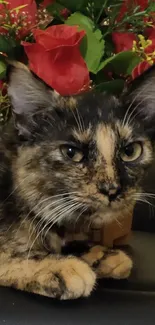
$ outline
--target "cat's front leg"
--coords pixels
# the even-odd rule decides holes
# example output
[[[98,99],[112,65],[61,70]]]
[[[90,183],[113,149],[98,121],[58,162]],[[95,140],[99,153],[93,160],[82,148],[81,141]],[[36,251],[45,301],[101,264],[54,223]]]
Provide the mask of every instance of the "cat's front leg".
[[[89,265],[83,261],[75,257],[66,257],[51,255],[42,259],[38,260],[33,259],[27,260],[22,258],[11,258],[4,255],[0,257],[0,285],[14,287],[17,289],[39,294],[42,295],[60,299],[75,299],[81,297],[85,297],[89,296],[94,287],[96,280],[96,276]]]
[[[126,253],[121,250],[117,249],[109,249],[99,245],[92,247],[88,252],[82,255],[82,259],[86,261],[95,271],[97,275],[98,278],[106,278],[123,279],[128,278],[131,272],[133,264],[132,260]]]

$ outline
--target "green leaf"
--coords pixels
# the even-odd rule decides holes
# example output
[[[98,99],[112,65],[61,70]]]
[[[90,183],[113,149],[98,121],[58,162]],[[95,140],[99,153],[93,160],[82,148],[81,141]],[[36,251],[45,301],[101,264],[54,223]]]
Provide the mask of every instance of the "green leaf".
[[[7,54],[7,56],[11,59],[16,59],[16,60],[20,59],[21,55],[23,52],[23,48],[20,43],[21,42],[16,41],[12,38],[11,37],[7,38],[6,36],[2,35],[0,35],[0,52]]]
[[[98,68],[98,72],[99,71],[105,68],[108,64],[114,60],[114,56],[109,58],[108,58],[102,62],[100,64]]]
[[[122,89],[123,91],[125,81],[121,79],[115,79],[115,80],[104,82],[96,86],[95,89],[96,91],[103,92],[105,91],[111,94],[115,94],[116,95],[122,92]]]
[[[155,12],[155,3],[152,2],[152,4],[151,2],[147,10],[149,12]]]
[[[87,65],[89,71],[95,74],[98,72],[98,67],[100,63],[102,57],[104,53],[104,42],[102,34],[100,30],[96,28],[92,20],[86,16],[78,12],[77,12],[73,14],[64,22],[68,25],[77,25],[79,26],[79,30],[83,30],[86,32],[86,36],[83,39],[81,43],[81,47],[80,47],[82,55]]]
[[[131,51],[123,51],[125,52],[121,52],[109,58],[102,62],[101,63],[98,69],[98,71],[105,68],[109,68],[110,71],[114,71],[117,75],[118,74],[130,75],[134,67],[141,61],[137,54]]]
[[[104,5],[103,0],[96,0],[98,1],[90,0],[57,0],[59,1],[55,1],[55,3],[59,4],[70,10],[72,12],[80,11],[81,12],[86,12],[88,8],[92,6],[94,9],[95,12],[97,9],[98,13],[101,9],[101,5],[102,6]],[[106,0],[105,2],[107,2]],[[107,8],[107,5],[106,6]]]
[[[3,79],[5,77],[6,73],[6,64],[2,61],[0,61],[0,79]]]
[[[0,35],[0,52],[2,52],[8,54],[16,45],[15,41],[11,38],[7,38],[6,36],[2,35]]]

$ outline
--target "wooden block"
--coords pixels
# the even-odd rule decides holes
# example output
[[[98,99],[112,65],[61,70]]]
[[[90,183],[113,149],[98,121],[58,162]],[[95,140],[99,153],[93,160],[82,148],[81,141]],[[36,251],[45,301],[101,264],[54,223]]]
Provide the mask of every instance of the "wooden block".
[[[130,229],[130,233],[129,233],[122,237],[115,239],[113,243],[115,247],[116,246],[123,246],[128,245],[130,238],[131,231]]]
[[[91,231],[91,241],[92,239],[94,243],[99,243],[105,246],[110,247],[117,246],[127,245],[129,240],[131,230],[133,214],[133,209],[126,217],[118,219],[118,221],[115,221],[109,224],[104,225],[102,228],[93,228]]]
[[[113,245],[126,245],[129,238],[129,235],[131,231],[132,221],[133,213],[132,213],[128,215],[128,216],[121,220],[117,220],[120,222],[114,221],[113,223],[105,225],[104,226],[101,231],[102,231],[101,239],[101,243],[104,245],[109,247],[113,247]]]

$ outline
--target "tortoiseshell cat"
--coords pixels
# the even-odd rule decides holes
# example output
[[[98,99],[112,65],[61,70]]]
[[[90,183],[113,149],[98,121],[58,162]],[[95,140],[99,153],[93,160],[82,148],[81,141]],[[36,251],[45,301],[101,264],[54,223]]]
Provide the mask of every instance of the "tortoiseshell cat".
[[[125,217],[128,211],[132,210],[140,191],[140,182],[145,170],[151,162],[153,153],[153,144],[155,132],[155,68],[150,69],[140,78],[135,81],[119,100],[110,95],[91,92],[82,96],[63,98],[49,88],[37,78],[24,66],[20,64],[15,64],[10,71],[9,80],[9,94],[12,104],[14,116],[8,125],[2,130],[0,144],[0,284],[52,297],[63,299],[71,299],[89,295],[95,286],[96,279],[100,277],[125,278],[129,276],[132,266],[132,261],[124,252],[91,245],[82,231],[83,227],[109,222],[121,216]]]

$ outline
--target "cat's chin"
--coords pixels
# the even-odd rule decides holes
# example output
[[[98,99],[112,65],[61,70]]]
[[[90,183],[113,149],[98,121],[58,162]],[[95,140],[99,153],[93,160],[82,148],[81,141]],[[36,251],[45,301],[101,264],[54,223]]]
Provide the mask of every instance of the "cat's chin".
[[[115,207],[109,206],[110,207],[105,207],[100,209],[96,212],[91,215],[91,221],[93,226],[99,227],[105,224],[108,224],[119,219],[120,220],[124,218],[126,214],[126,209],[124,206],[117,208],[119,207]]]
[[[99,227],[105,224],[108,224],[115,220],[115,218],[113,214],[109,212],[110,213],[99,213],[101,214],[97,213],[95,214],[91,217],[92,221],[92,226],[97,227]]]

